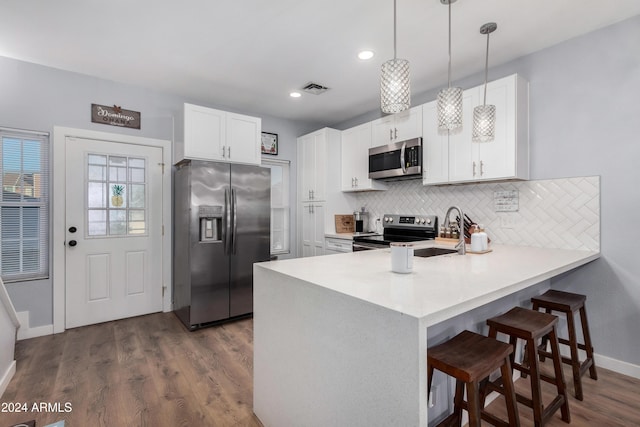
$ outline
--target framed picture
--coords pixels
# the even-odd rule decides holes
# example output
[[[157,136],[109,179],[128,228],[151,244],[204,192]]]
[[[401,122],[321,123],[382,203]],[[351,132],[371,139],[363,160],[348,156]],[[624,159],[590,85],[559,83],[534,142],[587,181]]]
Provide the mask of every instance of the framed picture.
[[[261,137],[261,153],[263,154],[278,155],[278,135],[273,133],[266,132],[262,132]]]

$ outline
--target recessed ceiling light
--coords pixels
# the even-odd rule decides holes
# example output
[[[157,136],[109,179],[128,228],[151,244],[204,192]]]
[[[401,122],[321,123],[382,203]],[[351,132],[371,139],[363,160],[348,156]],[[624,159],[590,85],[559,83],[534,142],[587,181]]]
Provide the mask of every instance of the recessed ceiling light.
[[[369,50],[364,50],[358,53],[358,58],[362,60],[368,60],[374,57],[374,52]]]
[[[297,92],[294,91],[289,94],[291,98],[297,98],[301,97],[301,93]]]

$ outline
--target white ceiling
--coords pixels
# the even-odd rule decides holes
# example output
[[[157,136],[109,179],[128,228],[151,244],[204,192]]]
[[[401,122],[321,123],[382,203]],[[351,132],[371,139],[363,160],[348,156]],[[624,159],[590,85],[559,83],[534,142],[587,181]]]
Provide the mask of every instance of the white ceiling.
[[[2,0],[0,11],[0,55],[180,95],[190,99],[249,113],[331,124],[340,122],[379,107],[379,71],[381,63],[393,57],[393,0],[189,0],[184,2],[159,0]],[[453,79],[461,78],[483,70],[486,38],[479,34],[479,27],[486,22],[495,21],[499,28],[491,37],[490,65],[497,65],[640,13],[640,0],[460,0],[452,4],[453,48]],[[397,56],[411,61],[412,93],[419,93],[445,85],[447,68],[447,8],[437,0],[397,0],[398,26]],[[304,94],[298,99],[289,98],[288,93],[311,81],[328,86],[331,90],[321,95]],[[356,58],[357,52],[363,48],[373,49],[377,55],[367,63]]]

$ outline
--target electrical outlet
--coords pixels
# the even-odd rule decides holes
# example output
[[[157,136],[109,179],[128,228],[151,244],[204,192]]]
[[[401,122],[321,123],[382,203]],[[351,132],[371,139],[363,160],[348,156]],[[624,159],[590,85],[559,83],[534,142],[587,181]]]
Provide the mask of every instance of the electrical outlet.
[[[428,398],[428,408],[433,408],[436,404],[437,386],[432,386]]]
[[[516,224],[516,216],[512,214],[506,213],[500,215],[500,224],[501,228],[506,229],[511,229],[515,228]]]

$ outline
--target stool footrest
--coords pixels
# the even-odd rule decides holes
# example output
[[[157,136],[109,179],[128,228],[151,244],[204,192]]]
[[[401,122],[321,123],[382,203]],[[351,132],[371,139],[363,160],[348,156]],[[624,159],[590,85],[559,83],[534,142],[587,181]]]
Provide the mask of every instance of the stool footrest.
[[[565,345],[570,346],[570,341],[566,339],[562,338],[558,338],[558,342]],[[587,351],[587,347],[585,344],[581,343],[577,343],[577,347],[582,350]]]
[[[480,415],[481,419],[489,422],[493,425],[499,427],[510,427],[509,423],[502,420],[498,418],[492,414],[485,411],[486,410],[481,410]],[[449,422],[454,421],[458,421],[455,413],[445,419],[442,423],[437,426],[441,427],[445,421]],[[467,401],[463,401],[459,404],[461,408],[467,411],[469,410],[469,406]],[[447,419],[452,418],[452,421]]]
[[[543,425],[550,418],[552,417],[556,410],[558,410],[565,402],[565,397],[559,394],[543,411],[542,415]],[[563,417],[561,418],[568,423],[568,420]]]

